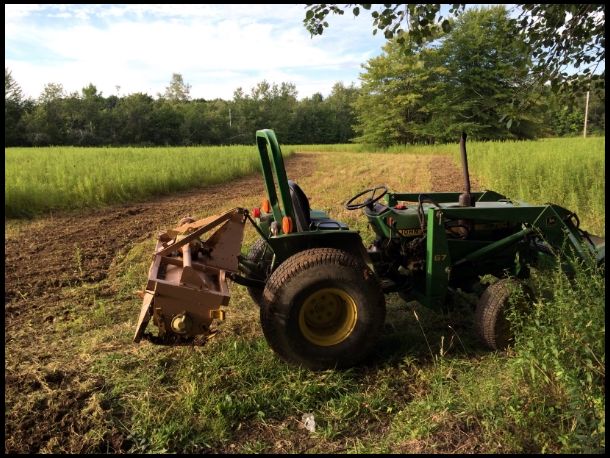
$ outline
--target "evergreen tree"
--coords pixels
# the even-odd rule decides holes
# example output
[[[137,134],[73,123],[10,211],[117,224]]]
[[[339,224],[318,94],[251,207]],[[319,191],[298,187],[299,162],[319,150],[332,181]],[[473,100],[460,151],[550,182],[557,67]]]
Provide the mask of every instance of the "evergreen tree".
[[[25,111],[25,103],[22,91],[19,85],[13,77],[11,72],[5,66],[5,146],[17,144],[24,142],[24,132],[22,118]]]
[[[190,93],[191,85],[184,82],[182,75],[178,73],[173,73],[170,83],[163,94],[159,94],[159,97],[173,102],[185,102],[190,100]]]

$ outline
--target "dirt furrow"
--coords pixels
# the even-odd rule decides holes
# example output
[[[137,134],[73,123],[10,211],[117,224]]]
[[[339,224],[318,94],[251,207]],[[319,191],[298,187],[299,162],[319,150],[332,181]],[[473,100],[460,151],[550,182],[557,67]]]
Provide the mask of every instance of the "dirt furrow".
[[[99,282],[107,276],[110,263],[120,251],[152,236],[159,231],[175,225],[179,219],[194,212],[203,214],[225,200],[256,195],[264,195],[263,184],[259,173],[230,182],[157,198],[153,201],[112,206],[107,208],[68,215],[42,218],[19,233],[17,237],[5,239],[5,319],[11,319],[53,302],[61,288],[82,282]],[[287,159],[286,166],[291,176],[306,176],[312,174],[314,155],[298,154]]]

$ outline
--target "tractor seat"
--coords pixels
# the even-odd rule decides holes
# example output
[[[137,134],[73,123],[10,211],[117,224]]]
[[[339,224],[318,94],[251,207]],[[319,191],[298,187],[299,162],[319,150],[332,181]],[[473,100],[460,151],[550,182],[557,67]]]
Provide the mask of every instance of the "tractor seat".
[[[291,180],[288,180],[288,184],[289,188],[296,221],[296,227],[299,232],[307,231],[311,223],[309,200],[298,184]]]
[[[312,211],[309,204],[308,198],[298,184],[291,180],[288,180],[288,183],[296,221],[296,227],[298,232],[302,232],[310,230],[349,230],[348,226],[341,222],[329,218],[328,215],[320,211],[313,211],[316,217],[312,218]]]

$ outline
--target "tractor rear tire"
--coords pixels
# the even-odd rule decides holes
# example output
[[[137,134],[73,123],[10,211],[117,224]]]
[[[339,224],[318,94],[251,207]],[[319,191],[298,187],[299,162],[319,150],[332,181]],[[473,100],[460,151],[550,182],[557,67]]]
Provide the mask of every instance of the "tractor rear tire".
[[[248,260],[258,264],[262,267],[254,274],[261,279],[265,279],[267,274],[267,264],[271,262],[271,257],[274,255],[263,238],[259,238],[250,248],[246,258]],[[247,290],[254,303],[260,307],[262,303],[262,299],[264,288],[259,288],[251,286],[253,287],[247,287]]]
[[[342,250],[330,248],[314,248],[295,254],[282,263],[270,277],[264,290],[261,312],[261,322],[264,335],[271,348],[286,362],[315,370],[350,367],[363,360],[372,350],[382,330],[385,318],[385,298],[375,274],[357,257]]]
[[[510,304],[510,298],[516,288],[520,288],[522,295],[517,298],[518,302],[514,304],[522,310],[528,305],[532,298],[532,294],[528,287],[522,282],[512,278],[501,279],[486,288],[478,301],[475,314],[475,325],[477,333],[484,344],[489,348],[493,350],[503,350],[514,342],[514,333],[509,322],[506,317],[506,311]]]

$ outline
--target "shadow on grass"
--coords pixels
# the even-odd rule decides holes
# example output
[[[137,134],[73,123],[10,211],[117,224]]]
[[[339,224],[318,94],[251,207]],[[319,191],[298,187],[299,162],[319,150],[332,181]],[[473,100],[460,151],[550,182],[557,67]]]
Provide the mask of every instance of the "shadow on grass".
[[[382,366],[393,366],[408,360],[416,362],[420,366],[425,367],[436,364],[440,358],[453,358],[468,359],[484,355],[487,351],[480,342],[474,330],[474,311],[472,305],[459,298],[447,313],[436,312],[423,306],[416,302],[407,303],[395,294],[386,296],[387,313],[383,332],[374,351],[358,366],[364,369]]]

